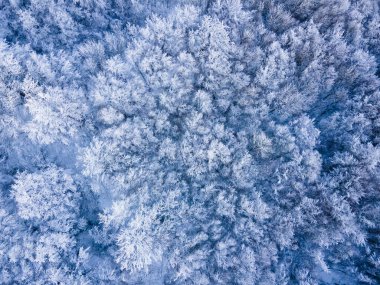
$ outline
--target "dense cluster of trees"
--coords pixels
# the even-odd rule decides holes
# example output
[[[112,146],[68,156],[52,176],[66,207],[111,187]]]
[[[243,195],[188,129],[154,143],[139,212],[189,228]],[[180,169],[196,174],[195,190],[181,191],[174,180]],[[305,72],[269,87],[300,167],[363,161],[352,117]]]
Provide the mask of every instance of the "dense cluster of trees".
[[[0,6],[0,128],[0,284],[190,284],[378,284],[380,280],[380,144],[380,4],[374,0],[327,0],[315,1],[293,0],[161,0],[73,0],[3,0]]]

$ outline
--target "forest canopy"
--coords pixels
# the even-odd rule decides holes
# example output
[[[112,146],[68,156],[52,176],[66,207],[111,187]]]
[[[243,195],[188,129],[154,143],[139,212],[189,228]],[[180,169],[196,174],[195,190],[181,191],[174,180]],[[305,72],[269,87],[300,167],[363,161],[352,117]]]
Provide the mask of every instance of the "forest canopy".
[[[374,284],[380,284],[380,3],[375,0],[159,0],[2,0],[0,7],[0,284],[110,284],[259,285]]]

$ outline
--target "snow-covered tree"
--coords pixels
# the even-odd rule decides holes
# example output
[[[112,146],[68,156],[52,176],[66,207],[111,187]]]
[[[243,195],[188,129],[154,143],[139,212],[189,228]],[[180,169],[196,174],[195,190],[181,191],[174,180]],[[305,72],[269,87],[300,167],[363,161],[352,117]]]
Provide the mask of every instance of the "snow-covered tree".
[[[379,207],[380,120],[379,116],[380,8],[377,0],[328,0],[314,1],[292,0],[125,0],[57,0],[2,0],[0,6],[0,167],[0,284],[375,284],[379,283]]]

